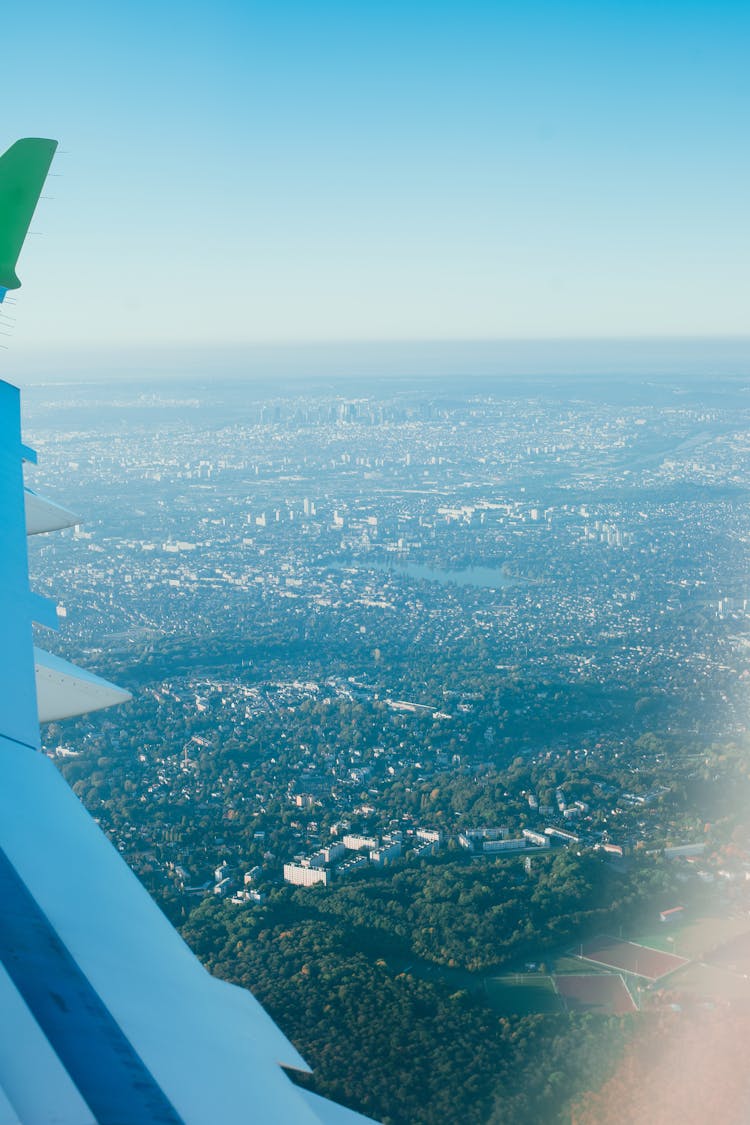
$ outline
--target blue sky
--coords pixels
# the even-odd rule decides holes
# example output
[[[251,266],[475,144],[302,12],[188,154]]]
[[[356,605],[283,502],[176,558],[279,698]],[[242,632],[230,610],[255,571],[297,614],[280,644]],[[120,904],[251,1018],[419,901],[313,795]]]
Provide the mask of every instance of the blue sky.
[[[750,156],[748,146],[750,6],[737,3],[614,3],[354,2],[194,2],[41,3],[6,7],[3,22],[4,109],[0,145],[23,135],[54,135],[63,148],[24,254],[12,352],[21,365],[36,351],[115,353],[265,342],[479,339],[746,335],[748,328]]]

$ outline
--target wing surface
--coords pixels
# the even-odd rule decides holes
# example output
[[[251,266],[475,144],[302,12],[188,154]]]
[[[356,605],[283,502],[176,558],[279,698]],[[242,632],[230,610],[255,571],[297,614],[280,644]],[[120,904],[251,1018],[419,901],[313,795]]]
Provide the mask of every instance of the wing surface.
[[[36,457],[21,441],[19,389],[0,380],[0,624],[0,952],[0,1125],[354,1125],[369,1120],[303,1090],[291,1082],[281,1067],[309,1071],[303,1059],[251,993],[211,976],[195,957],[46,756],[40,753],[39,723],[126,701],[129,693],[34,646],[31,624],[56,625],[55,605],[30,592],[26,535],[54,531],[78,521],[70,512],[24,487],[23,463]],[[18,141],[0,160],[0,299],[7,288],[18,287],[15,264],[56,145],[51,141]]]

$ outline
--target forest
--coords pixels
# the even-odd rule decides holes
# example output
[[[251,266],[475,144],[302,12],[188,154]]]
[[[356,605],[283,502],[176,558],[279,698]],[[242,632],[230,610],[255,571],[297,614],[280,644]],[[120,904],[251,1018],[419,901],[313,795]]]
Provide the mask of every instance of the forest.
[[[642,1016],[616,1017],[569,1014],[500,1015],[487,1003],[477,971],[492,966],[520,966],[524,958],[560,952],[571,939],[623,921],[648,912],[672,889],[672,874],[663,861],[645,856],[628,876],[609,876],[598,859],[563,852],[541,859],[530,878],[517,858],[467,864],[448,857],[397,870],[375,872],[332,889],[295,890],[279,887],[264,904],[247,911],[209,898],[194,909],[182,927],[185,938],[214,973],[253,990],[313,1067],[312,1088],[391,1125],[439,1125],[452,1120],[499,1125],[569,1121],[571,1103],[606,1079]],[[424,973],[419,966],[445,966],[447,973]]]
[[[477,995],[395,969],[387,957],[376,958],[356,948],[347,924],[300,916],[297,904],[288,901],[247,913],[209,900],[196,909],[182,932],[212,972],[252,990],[315,1069],[312,1078],[302,1079],[320,1093],[359,1109],[388,1125],[444,1125],[449,1121],[464,1121],[469,1125],[530,1125],[541,1120],[550,1124],[569,1120],[570,1103],[613,1071],[619,1051],[634,1029],[634,1018],[564,1015],[499,1017]]]

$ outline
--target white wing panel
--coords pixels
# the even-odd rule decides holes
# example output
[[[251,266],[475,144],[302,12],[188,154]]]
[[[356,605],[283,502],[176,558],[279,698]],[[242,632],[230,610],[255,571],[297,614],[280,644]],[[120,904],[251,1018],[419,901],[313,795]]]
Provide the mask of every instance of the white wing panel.
[[[54,721],[109,707],[127,701],[132,698],[130,693],[87,671],[79,668],[63,659],[34,647],[37,702],[40,722]]]
[[[0,1125],[23,1125],[2,1088],[0,1086]]]
[[[175,1108],[188,1125],[246,1125],[248,1120],[306,1125],[321,1118],[278,1065],[307,1070],[305,1062],[250,993],[209,976],[68,787],[49,759],[0,739],[0,845],[78,965]]]
[[[29,488],[25,488],[24,493],[26,527],[27,535],[31,535],[63,529],[72,526],[80,522],[73,513],[61,506],[39,495]]]
[[[0,1125],[23,1125],[15,1111],[6,1096],[1,1087],[0,1089]]]
[[[4,969],[0,963],[0,1125],[97,1125],[94,1118]]]
[[[376,1125],[371,1118],[365,1117],[357,1112],[325,1099],[307,1090],[301,1090],[303,1098],[314,1111],[322,1125]]]

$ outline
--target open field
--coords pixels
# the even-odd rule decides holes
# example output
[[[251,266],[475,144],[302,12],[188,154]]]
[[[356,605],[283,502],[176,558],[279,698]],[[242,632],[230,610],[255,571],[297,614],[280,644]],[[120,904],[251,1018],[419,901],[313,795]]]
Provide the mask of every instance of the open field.
[[[706,917],[675,924],[665,924],[647,934],[639,934],[633,939],[644,945],[691,959],[702,960],[719,946],[743,934],[750,934],[750,918],[727,918]]]
[[[600,936],[585,943],[578,948],[578,956],[584,960],[655,981],[688,963],[687,959],[659,950],[629,942],[604,936]]]
[[[675,973],[663,986],[667,992],[679,1001],[692,1000],[696,1002],[722,1002],[750,1004],[750,982],[722,968],[707,964],[692,963]]]
[[[555,977],[565,974],[572,973],[575,975],[580,975],[582,970],[581,960],[579,956],[570,954],[566,954],[554,959],[552,966],[552,972]],[[599,967],[591,964],[590,969],[587,965],[586,971],[592,973],[612,971],[603,966]]]
[[[509,975],[485,979],[485,985],[488,1002],[492,1008],[502,1014],[515,1014],[522,1015],[538,1013],[557,1013],[564,1009],[556,992],[551,977],[541,974],[507,974]]]
[[[715,949],[710,955],[706,957],[706,961],[713,965],[727,970],[743,977],[750,977],[750,932],[737,936]]]
[[[621,976],[614,973],[600,973],[596,974],[567,974],[555,978],[556,987],[568,1011],[581,1011],[612,1015],[627,1014],[637,1010],[636,1005]]]

